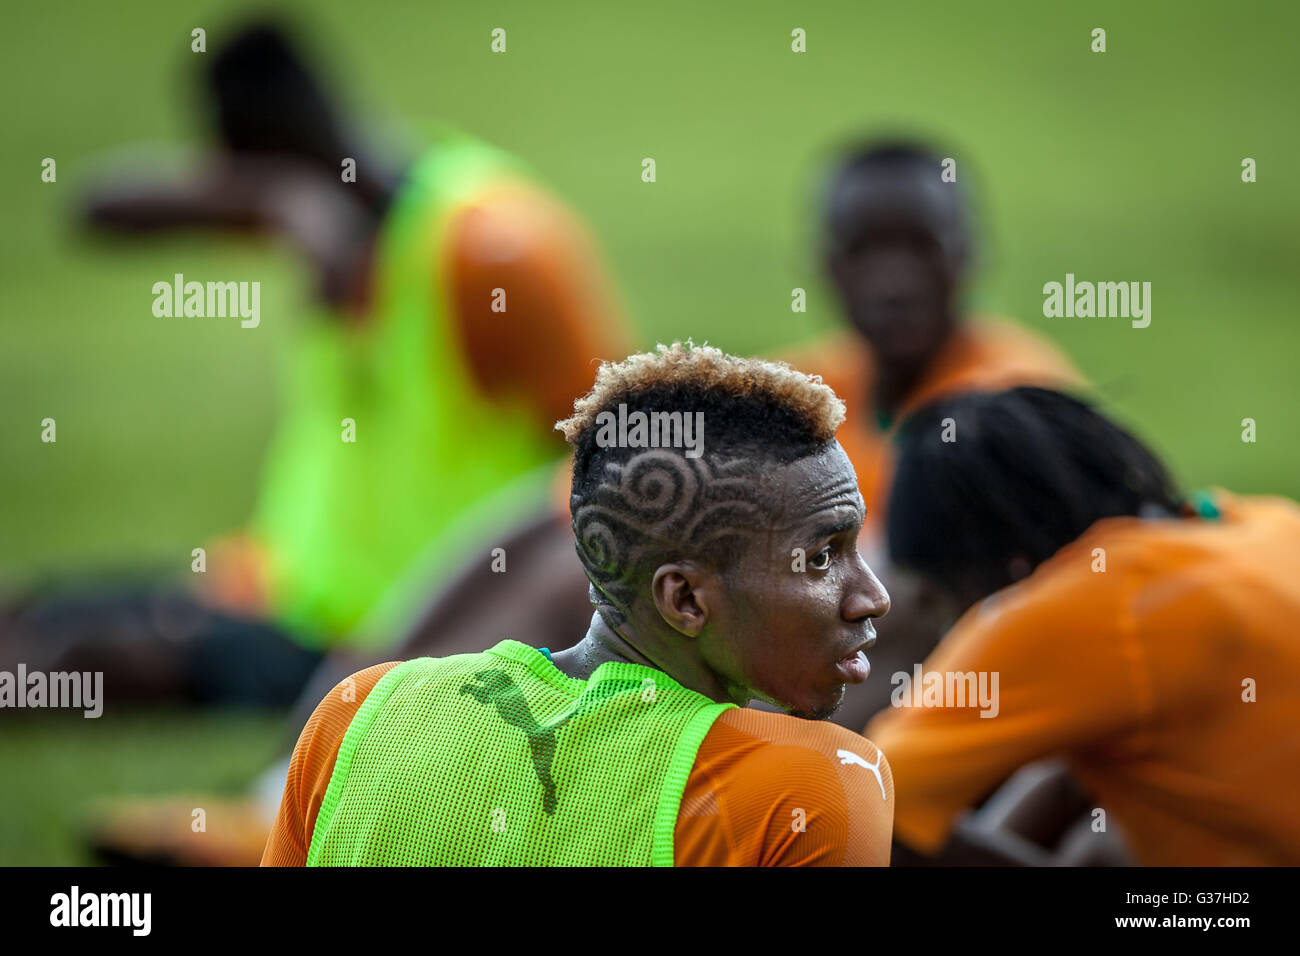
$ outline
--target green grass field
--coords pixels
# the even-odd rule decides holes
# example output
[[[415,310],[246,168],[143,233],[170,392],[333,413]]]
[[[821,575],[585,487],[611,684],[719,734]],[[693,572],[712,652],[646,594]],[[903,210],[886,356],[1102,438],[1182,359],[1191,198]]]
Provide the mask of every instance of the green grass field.
[[[1293,117],[1300,70],[1293,50],[1300,8],[1273,3],[1097,3],[1078,13],[1045,3],[823,3],[797,14],[776,3],[534,4],[444,5],[329,1],[296,7],[340,68],[339,88],[375,117],[411,127],[444,120],[519,153],[591,222],[645,343],[686,336],[748,354],[831,329],[838,320],[812,251],[812,199],[819,165],[832,145],[877,129],[936,135],[979,191],[983,266],[972,306],[1013,316],[1059,342],[1097,384],[1107,405],[1166,455],[1183,483],[1298,495],[1295,268],[1300,254],[1300,131]],[[54,572],[125,566],[184,567],[195,544],[242,521],[252,502],[259,457],[274,420],[275,365],[308,301],[304,275],[281,249],[199,240],[126,246],[79,238],[66,213],[95,157],[129,142],[188,143],[199,133],[192,107],[190,29],[205,26],[211,48],[238,19],[238,8],[129,2],[10,8],[0,62],[5,104],[5,228],[0,234],[0,588]],[[99,722],[0,719],[0,766],[24,768],[0,785],[0,862],[76,862],[68,824],[88,795],[240,783],[266,757],[273,719],[174,717],[159,721],[109,713]],[[176,272],[262,281],[262,326],[155,320],[149,286]],[[1081,279],[1151,281],[1152,325],[1136,331],[1123,320],[1042,318],[1042,286],[1071,272]],[[790,313],[790,289],[809,289],[808,314]],[[58,444],[40,443],[40,420],[58,420]],[[507,29],[508,53],[489,52],[491,28]],[[1107,53],[1089,52],[1092,28],[1107,29]],[[1258,161],[1258,183],[1240,181],[1242,157]],[[807,30],[808,53],[790,52],[792,28]],[[57,159],[57,183],[40,182],[42,158]],[[658,182],[641,183],[641,158],[656,159]],[[1240,421],[1257,420],[1258,443],[1242,444]]]
[[[215,715],[186,710],[150,710],[106,715],[98,720],[86,720],[78,712],[36,717],[7,717],[6,733],[0,735],[0,765],[8,769],[0,778],[0,806],[4,811],[0,828],[0,865],[85,865],[93,862],[82,839],[86,808],[96,800],[133,796],[165,796],[179,791],[237,797],[248,783],[275,758],[283,739],[283,719],[277,714],[232,712]]]

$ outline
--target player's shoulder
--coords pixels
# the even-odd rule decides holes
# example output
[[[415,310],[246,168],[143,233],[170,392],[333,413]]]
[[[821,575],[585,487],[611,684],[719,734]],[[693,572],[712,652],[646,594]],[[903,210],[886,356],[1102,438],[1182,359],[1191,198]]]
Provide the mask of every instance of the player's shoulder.
[[[545,190],[525,180],[504,178],[457,206],[451,221],[456,248],[464,255],[487,257],[492,262],[501,264],[523,259],[545,249],[559,237],[565,237],[578,228],[577,219],[562,202]]]
[[[749,709],[731,709],[720,715],[702,744],[693,777],[708,786],[710,803],[721,808],[731,842],[741,848],[738,857],[757,865],[888,865],[892,832],[894,791],[892,773],[886,758],[869,740],[838,725]]]
[[[1031,328],[1002,316],[992,315],[975,315],[965,323],[961,339],[978,368],[971,368],[971,374],[985,374],[989,386],[1039,385],[1049,387],[1076,387],[1085,384],[1085,378],[1056,344]]]
[[[998,591],[971,606],[951,630],[938,650],[956,654],[960,649],[1011,642],[1021,646],[1041,644],[1041,634],[1050,633],[1057,651],[1070,642],[1092,644],[1098,628],[1113,632],[1117,621],[1134,623],[1150,608],[1152,595],[1158,593],[1162,603],[1175,598],[1181,602],[1204,603],[1210,596],[1194,569],[1215,555],[1203,543],[1183,533],[1181,521],[1123,516],[1101,520],[1041,564],[1025,579]]]
[[[1131,598],[1137,582],[1163,570],[1160,548],[1137,518],[1120,518],[1100,522],[1040,564],[1028,577],[998,591],[970,607],[960,623],[996,629],[1007,627],[1013,620],[1068,617],[1081,623],[1112,619]]]
[[[832,722],[800,719],[789,715],[747,708],[737,708],[724,712],[715,724],[716,733],[711,732],[714,746],[728,752],[738,769],[753,771],[735,774],[741,786],[764,788],[774,786],[787,788],[792,783],[800,783],[810,788],[840,790],[850,803],[874,795],[873,803],[892,800],[892,776],[887,760],[874,743],[861,735]]]
[[[309,833],[311,824],[307,816],[313,805],[313,795],[322,796],[327,787],[341,743],[359,708],[382,678],[396,667],[398,662],[387,662],[360,670],[341,680],[320,699],[300,734],[291,757],[286,783],[285,800],[282,816],[287,812],[301,833]]]
[[[863,743],[861,735],[829,720],[810,720],[792,716],[788,714],[753,708],[734,708],[723,712],[718,722],[773,745],[794,747],[812,752],[819,752],[832,743],[839,744]]]
[[[1116,516],[1097,521],[1078,538],[1042,564],[1028,580],[1026,594],[1032,598],[1059,593],[1086,591],[1093,602],[1108,591],[1130,595],[1152,580],[1161,581],[1204,560],[1217,558],[1223,549],[1197,532],[1212,526],[1200,521],[1163,517]]]
[[[342,720],[344,729],[382,678],[399,665],[401,661],[391,661],[374,665],[355,672],[339,681],[321,700],[316,707],[309,724],[337,726]]]
[[[964,334],[967,340],[1002,351],[1023,351],[1028,353],[1054,356],[1063,354],[1057,345],[1040,333],[1006,316],[993,313],[978,313],[968,317],[963,327]]]
[[[1205,496],[1228,521],[1264,522],[1270,524],[1280,521],[1289,523],[1293,529],[1300,524],[1300,504],[1289,498],[1277,495],[1249,495],[1237,494],[1215,487]]]

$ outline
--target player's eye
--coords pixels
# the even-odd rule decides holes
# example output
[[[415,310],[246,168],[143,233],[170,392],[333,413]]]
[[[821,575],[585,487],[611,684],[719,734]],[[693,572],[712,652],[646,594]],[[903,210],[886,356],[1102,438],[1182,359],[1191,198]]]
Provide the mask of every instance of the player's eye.
[[[808,566],[816,570],[826,570],[830,567],[833,548],[829,545],[813,555],[809,562]]]

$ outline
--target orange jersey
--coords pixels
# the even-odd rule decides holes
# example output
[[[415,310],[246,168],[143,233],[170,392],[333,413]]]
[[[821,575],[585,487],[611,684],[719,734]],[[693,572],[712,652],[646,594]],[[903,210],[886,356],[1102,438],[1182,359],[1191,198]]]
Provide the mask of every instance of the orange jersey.
[[[683,793],[673,839],[676,866],[857,866],[889,864],[892,831],[893,783],[889,766],[869,740],[832,723],[803,720],[779,714],[740,708],[727,710],[717,719],[701,744]],[[369,667],[338,685],[317,707],[295,747],[280,810],[261,862],[265,866],[304,866],[314,826],[344,734],[364,699],[395,662]]]
[[[897,411],[895,421],[926,404],[943,397],[969,391],[994,391],[1020,386],[1067,388],[1083,384],[1082,377],[1056,348],[1038,336],[1012,323],[972,320],[957,327],[951,337]],[[845,331],[817,344],[782,356],[795,370],[820,376],[846,404],[847,417],[836,437],[853,464],[868,512],[868,524],[876,524],[883,515],[894,466],[889,427],[883,427],[873,398],[876,377],[875,360],[868,344],[854,331]]]
[[[923,706],[896,680],[894,705],[873,720],[867,730],[890,759],[898,789],[898,839],[926,853],[941,849],[957,817],[1024,763],[1063,753],[1080,781],[1111,815],[1140,862],[1149,865],[1300,865],[1300,644],[1294,629],[1300,614],[1300,507],[1281,498],[1234,498],[1220,492],[1220,520],[1115,518],[1100,521],[1021,582],[969,610],[922,665],[924,674],[998,673],[996,716],[982,717],[978,707]]]

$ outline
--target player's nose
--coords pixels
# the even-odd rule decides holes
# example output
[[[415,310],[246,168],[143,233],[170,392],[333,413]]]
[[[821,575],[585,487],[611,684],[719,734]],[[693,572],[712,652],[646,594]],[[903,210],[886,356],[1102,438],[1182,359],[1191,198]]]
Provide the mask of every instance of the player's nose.
[[[890,598],[885,588],[859,553],[856,563],[857,568],[846,594],[842,609],[844,619],[851,622],[882,617],[889,612],[891,604]]]

